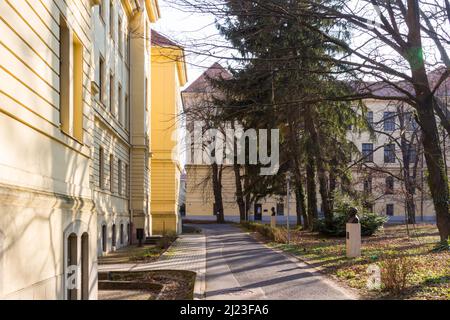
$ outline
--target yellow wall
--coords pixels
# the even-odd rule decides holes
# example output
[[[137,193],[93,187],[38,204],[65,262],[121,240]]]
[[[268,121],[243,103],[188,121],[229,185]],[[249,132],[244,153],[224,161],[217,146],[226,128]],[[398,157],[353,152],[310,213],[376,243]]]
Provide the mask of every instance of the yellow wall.
[[[161,234],[165,232],[180,232],[180,222],[178,209],[179,185],[181,170],[179,162],[179,149],[177,145],[180,124],[179,117],[181,110],[181,102],[180,87],[185,84],[184,74],[180,76],[180,63],[175,56],[180,57],[177,50],[173,49],[152,48],[152,68],[151,127],[152,155],[151,164],[152,168],[151,185],[151,204],[152,226],[153,234]]]

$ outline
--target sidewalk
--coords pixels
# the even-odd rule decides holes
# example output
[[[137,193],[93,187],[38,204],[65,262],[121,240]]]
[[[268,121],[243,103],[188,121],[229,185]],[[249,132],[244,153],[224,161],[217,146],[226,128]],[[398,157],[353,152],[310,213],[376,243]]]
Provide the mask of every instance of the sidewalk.
[[[158,270],[183,270],[197,272],[196,281],[194,291],[194,299],[204,299],[206,286],[205,280],[206,268],[206,237],[202,234],[188,234],[180,236],[165,253],[155,262],[145,264],[118,264],[98,265],[98,272],[117,271],[135,271]]]

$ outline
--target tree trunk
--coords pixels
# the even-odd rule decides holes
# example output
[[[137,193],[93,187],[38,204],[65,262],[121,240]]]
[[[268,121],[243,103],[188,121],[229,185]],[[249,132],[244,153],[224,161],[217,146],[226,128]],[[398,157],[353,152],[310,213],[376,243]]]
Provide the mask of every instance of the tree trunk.
[[[308,219],[306,210],[305,205],[305,198],[303,186],[301,180],[300,181],[296,181],[295,186],[296,202],[297,224],[298,225],[302,225],[305,230],[309,228]],[[303,224],[301,223],[302,221],[303,219]]]
[[[234,165],[233,163],[233,168],[235,177],[236,193],[236,201],[238,205],[240,216],[240,220],[241,222],[246,221],[246,217],[245,202],[243,194],[242,184],[241,179],[240,168],[241,168],[239,164],[235,161]]]
[[[319,183],[319,191],[321,195],[322,201],[322,205],[325,218],[325,223],[329,226],[331,226],[333,217],[333,213],[330,204],[330,198],[327,173],[323,159],[320,149],[320,142],[319,135],[315,126],[314,119],[313,112],[309,106],[305,111],[306,129],[310,137],[311,141],[311,148],[310,152],[312,152],[315,158],[318,177]]]
[[[314,158],[309,153],[306,165],[307,184],[306,182],[307,190],[307,202],[308,222],[310,230],[313,230],[316,221],[318,217],[317,214],[317,205],[316,186],[315,169],[315,165]]]
[[[224,223],[225,221],[224,216],[223,199],[222,195],[221,174],[221,170],[218,165],[218,164],[214,162],[211,166],[212,170],[212,175],[213,189],[215,202],[214,209],[214,214],[216,215],[218,224],[219,223]]]
[[[443,159],[442,152],[440,148],[436,119],[433,110],[432,99],[429,95],[426,99],[419,100],[419,104],[417,105],[418,117],[423,133],[423,141],[424,153],[429,174],[428,177],[428,183],[432,195],[436,213],[437,225],[442,243],[446,245],[450,235],[449,191],[448,179],[445,174],[445,165]]]

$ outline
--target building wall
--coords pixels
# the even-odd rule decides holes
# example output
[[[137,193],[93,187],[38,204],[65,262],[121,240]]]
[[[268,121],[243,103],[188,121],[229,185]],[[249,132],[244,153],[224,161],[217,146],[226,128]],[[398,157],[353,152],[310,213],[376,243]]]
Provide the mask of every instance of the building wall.
[[[96,221],[89,181],[89,164],[91,156],[92,134],[89,129],[92,125],[91,108],[92,38],[90,1],[78,0],[67,2],[46,0],[33,2],[19,1],[0,1],[0,30],[2,37],[0,49],[0,143],[2,150],[0,154],[0,230],[3,240],[0,249],[0,298],[23,299],[64,299],[67,293],[63,279],[68,266],[67,255],[67,238],[69,234],[75,234],[79,243],[76,264],[81,265],[81,236],[87,233],[89,237],[88,294],[91,299],[97,296]],[[60,66],[61,52],[73,62],[76,45],[81,47],[81,63],[73,63],[69,72],[74,75],[71,81],[79,75],[80,85],[71,91],[68,108],[70,123],[61,121],[62,110],[60,78],[62,73]],[[69,31],[69,48],[61,49],[60,21],[66,21]],[[73,109],[75,101],[80,101],[79,109]]]
[[[367,163],[367,167],[375,167],[401,177],[402,160],[402,154],[399,146],[396,145],[395,150],[396,158],[395,163],[384,163],[384,145],[389,143],[389,136],[380,132],[385,132],[383,118],[385,112],[393,112],[398,113],[397,108],[397,103],[388,101],[365,100],[368,111],[373,112],[373,120],[376,132],[373,140],[369,133],[365,132],[361,134],[349,133],[349,138],[362,152],[362,143],[373,143],[373,163]],[[362,192],[364,189],[364,180],[371,171],[372,181],[372,187],[373,211],[383,215],[387,213],[387,205],[394,205],[394,214],[390,219],[394,221],[401,221],[405,219],[406,213],[404,183],[400,180],[394,178],[394,189],[392,194],[386,194],[386,181],[387,173],[368,170],[367,168],[361,168],[355,167],[353,174],[353,180],[356,190]],[[414,195],[416,210],[416,216],[417,220],[433,221],[435,218],[435,212],[433,202],[427,184],[426,173],[427,175],[426,163],[422,164],[423,159],[420,154],[419,163],[417,173],[417,183],[416,194]],[[395,119],[395,130],[392,132],[386,132],[395,139],[399,139],[400,130],[398,116]],[[405,112],[414,111],[409,107],[405,106]],[[407,139],[410,139],[411,132],[406,132]],[[445,151],[449,160],[449,150]],[[450,162],[447,160],[447,166],[450,167]]]
[[[98,255],[102,255],[128,244],[130,219],[128,185],[130,159],[129,106],[130,89],[129,46],[129,22],[132,16],[127,13],[124,1],[103,1],[102,8],[98,5],[94,10],[94,49],[95,75],[94,79],[99,91],[93,98],[94,120],[94,157],[91,163],[92,183],[97,213],[98,229],[97,237],[98,247]],[[103,180],[100,184],[100,166],[103,166]],[[103,150],[103,164],[100,163],[100,149]],[[102,244],[105,238],[103,226],[106,226],[106,243]]]
[[[151,39],[151,30],[150,21],[146,10],[133,16],[130,26],[130,60],[130,97],[131,95],[130,116],[132,125],[130,129],[131,149],[130,196],[130,207],[132,215],[132,237],[136,241],[136,229],[144,229],[145,235],[151,235],[151,218],[150,214],[151,204],[151,188],[149,180],[151,175],[150,159],[151,155],[151,81],[151,53],[150,49]]]
[[[185,84],[181,82],[177,62],[170,54],[166,54],[156,47],[152,52],[152,108],[151,112],[152,124],[152,157],[151,161],[152,171],[151,182],[152,224],[153,234],[161,234],[165,232],[180,232],[179,214],[178,207],[181,169],[179,161],[179,147],[176,142],[179,132],[181,108],[181,98],[180,87]]]
[[[211,168],[207,165],[186,165],[186,219],[208,219],[215,218],[214,213],[214,196],[210,174]],[[232,166],[225,166],[222,173],[222,193],[224,209],[224,213],[226,220],[235,221],[239,220],[239,209],[236,202],[235,178]],[[262,205],[262,217],[263,221],[269,221],[272,213],[271,208],[277,208],[277,204],[283,204],[284,208],[283,215],[277,217],[279,221],[283,221],[287,214],[287,199],[284,197],[278,197],[274,196],[259,200],[258,203]],[[295,195],[290,198],[290,214],[294,221],[296,216],[295,201]],[[249,209],[249,220],[255,220],[255,207],[253,203]]]

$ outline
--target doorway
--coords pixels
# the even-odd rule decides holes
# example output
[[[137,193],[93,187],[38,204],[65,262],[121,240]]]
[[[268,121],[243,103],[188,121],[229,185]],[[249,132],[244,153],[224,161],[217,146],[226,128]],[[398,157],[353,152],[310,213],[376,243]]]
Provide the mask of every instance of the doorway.
[[[257,204],[259,203],[255,204],[254,209],[254,214],[255,212],[254,217],[255,221],[262,221],[262,204]]]

